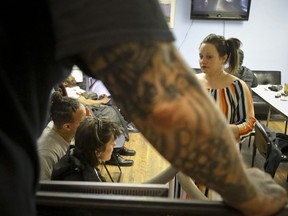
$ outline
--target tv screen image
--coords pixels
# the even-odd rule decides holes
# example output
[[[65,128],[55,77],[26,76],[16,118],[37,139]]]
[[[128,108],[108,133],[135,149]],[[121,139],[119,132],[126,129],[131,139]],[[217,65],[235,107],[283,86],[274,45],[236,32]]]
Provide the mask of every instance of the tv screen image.
[[[251,0],[191,0],[191,11],[190,18],[193,19],[205,19],[226,20],[247,20],[249,19]]]

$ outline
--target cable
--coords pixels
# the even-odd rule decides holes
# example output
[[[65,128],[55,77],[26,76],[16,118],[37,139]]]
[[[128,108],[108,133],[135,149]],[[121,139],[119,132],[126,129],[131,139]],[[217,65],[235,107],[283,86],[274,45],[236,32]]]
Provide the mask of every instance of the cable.
[[[226,22],[224,20],[223,23],[223,35],[225,38],[226,25],[225,27]]]
[[[191,23],[184,37],[184,38],[181,43],[179,47],[178,48],[179,52],[181,48],[185,41],[192,26],[193,22],[193,20],[191,20]]]

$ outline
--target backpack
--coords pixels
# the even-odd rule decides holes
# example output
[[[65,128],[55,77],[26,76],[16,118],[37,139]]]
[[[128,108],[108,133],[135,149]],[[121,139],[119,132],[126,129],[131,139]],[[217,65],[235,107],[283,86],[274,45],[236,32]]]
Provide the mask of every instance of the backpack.
[[[261,123],[260,123],[265,130],[272,144],[278,148],[282,153],[288,155],[288,135],[287,135],[283,133],[277,133],[268,128],[267,126]]]
[[[54,165],[53,170],[51,176],[51,180],[64,180],[66,176],[76,172],[80,172],[82,166],[80,162],[76,157],[72,156],[73,153],[72,153],[75,147],[74,145],[70,145],[65,155]]]
[[[276,171],[281,161],[286,160],[288,161],[288,135],[281,133],[277,133],[271,130],[265,125],[261,123],[260,123],[265,130],[270,140],[272,145],[271,148],[271,152],[269,156],[268,154],[265,162],[264,167],[265,172],[269,173],[273,178],[274,176]]]
[[[275,140],[272,140],[273,142],[276,146],[282,153],[284,155],[288,156],[288,135],[283,133],[276,133],[276,137]]]
[[[125,137],[125,141],[129,141],[129,133],[127,127],[128,129],[128,124],[127,122],[122,115],[119,110],[115,105],[89,105],[91,106],[87,106],[90,110],[90,111],[95,118],[105,118],[109,119],[113,122],[117,124],[121,132]]]

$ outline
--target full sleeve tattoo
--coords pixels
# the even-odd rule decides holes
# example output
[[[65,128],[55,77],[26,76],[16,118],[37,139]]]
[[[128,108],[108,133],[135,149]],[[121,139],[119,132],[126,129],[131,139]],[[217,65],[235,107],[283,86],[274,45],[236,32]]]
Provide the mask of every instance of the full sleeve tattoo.
[[[102,80],[111,92],[117,104],[121,109],[136,125],[150,142],[172,165],[197,181],[206,185],[221,194],[224,200],[229,201],[230,205],[236,206],[252,199],[255,193],[244,171],[244,167],[235,145],[235,141],[222,114],[216,107],[213,101],[198,82],[193,73],[182,60],[174,46],[169,43],[143,42],[124,44],[106,48],[83,54],[82,56],[92,75]]]

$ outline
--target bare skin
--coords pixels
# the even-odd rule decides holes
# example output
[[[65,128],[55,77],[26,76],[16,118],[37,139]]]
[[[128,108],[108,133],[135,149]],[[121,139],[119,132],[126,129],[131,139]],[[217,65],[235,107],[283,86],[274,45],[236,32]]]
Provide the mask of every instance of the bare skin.
[[[83,104],[86,105],[99,105],[104,104],[104,105],[108,103],[109,103],[110,99],[111,100],[107,95],[103,95],[103,98],[98,100],[86,99],[85,97],[81,96],[77,99]]]
[[[270,215],[276,212],[286,204],[286,191],[273,181],[271,177],[257,169],[249,169],[245,168],[236,148],[234,135],[227,124],[223,115],[215,106],[212,100],[200,85],[194,74],[183,61],[172,43],[141,42],[143,43],[130,43],[86,53],[81,56],[88,66],[93,76],[100,78],[110,90],[117,104],[125,114],[131,119],[144,135],[165,158],[177,169],[190,176],[198,182],[202,183],[219,193],[227,204],[241,211],[246,215]]]

